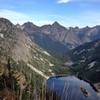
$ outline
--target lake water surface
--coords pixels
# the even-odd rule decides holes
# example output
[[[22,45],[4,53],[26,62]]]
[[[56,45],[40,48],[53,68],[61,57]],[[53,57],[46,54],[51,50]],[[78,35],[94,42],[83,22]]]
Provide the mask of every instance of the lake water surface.
[[[46,96],[46,100],[100,100],[100,99],[97,94],[97,93],[92,87],[90,84],[84,81],[79,79],[74,76],[69,76],[67,77],[63,76],[65,77],[60,76],[62,77],[58,76],[54,76],[56,77],[52,77],[47,80],[47,89]],[[86,93],[89,95],[84,94]]]

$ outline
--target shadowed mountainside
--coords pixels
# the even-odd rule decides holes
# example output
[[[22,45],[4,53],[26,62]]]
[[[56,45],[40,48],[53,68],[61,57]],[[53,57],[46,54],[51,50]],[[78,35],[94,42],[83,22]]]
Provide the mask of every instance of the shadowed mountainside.
[[[84,79],[89,80],[90,80],[90,81],[95,83],[96,82],[100,82],[100,39],[97,40],[89,43],[87,43],[76,48],[71,51],[69,56],[70,56],[72,61],[73,61],[72,69],[75,73],[76,75]]]

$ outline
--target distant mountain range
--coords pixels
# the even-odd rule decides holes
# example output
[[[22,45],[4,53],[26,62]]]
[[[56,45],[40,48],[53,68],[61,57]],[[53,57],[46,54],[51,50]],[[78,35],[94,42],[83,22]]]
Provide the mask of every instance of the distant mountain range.
[[[21,26],[19,27],[22,29],[28,34],[32,41],[33,41],[40,46],[46,50],[52,53],[57,54],[64,54],[69,50],[79,46],[85,43],[97,40],[98,39],[100,39],[100,27],[99,25],[94,27],[88,27],[88,26],[83,28],[75,27],[74,28],[72,27],[67,28],[61,25],[57,22],[55,22],[51,25],[45,25],[40,27],[35,25],[31,22],[26,22],[28,23],[25,23]]]

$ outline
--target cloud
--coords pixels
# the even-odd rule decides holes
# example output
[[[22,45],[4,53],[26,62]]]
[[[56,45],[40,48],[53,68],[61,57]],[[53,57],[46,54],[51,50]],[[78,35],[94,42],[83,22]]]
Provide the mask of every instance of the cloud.
[[[88,26],[92,27],[93,26],[100,25],[100,15],[99,11],[87,10],[88,11],[84,11],[79,14],[74,16],[75,17],[70,18],[70,20],[69,25],[74,26],[72,25],[82,27]],[[65,22],[66,22],[66,21],[65,20]],[[68,23],[67,22],[67,24],[68,24]]]
[[[19,22],[21,24],[27,20],[31,19],[30,18],[30,17],[20,12],[10,10],[4,9],[0,9],[0,17],[2,17],[6,18],[10,20],[15,24]]]
[[[100,13],[98,11],[94,11],[92,10],[92,11],[91,10],[89,11],[88,9],[87,11],[82,13],[81,16],[83,16],[84,21],[83,22],[86,21],[91,26],[91,25],[100,25]],[[81,17],[82,18],[82,17]]]
[[[55,15],[57,14],[46,15],[42,14],[44,15],[39,14],[37,18],[37,14],[31,15],[29,16],[28,14],[19,12],[17,11],[4,9],[0,9],[0,17],[3,17],[8,19],[15,24],[20,23],[18,24],[22,24],[28,21],[30,21],[39,26],[41,26],[47,24],[51,24],[55,21],[57,21],[61,23],[62,25],[70,27],[68,26],[81,26],[79,27],[88,26],[86,25],[91,26],[100,25],[100,15],[99,11],[98,11],[91,10],[83,11],[80,13],[73,16],[67,15],[67,17],[64,15]]]
[[[72,0],[58,0],[57,4],[58,3],[60,4],[63,3],[67,3],[71,1]]]
[[[24,23],[29,21],[34,23],[35,24],[39,26],[46,24],[51,24],[54,22],[50,20],[51,19],[45,18],[42,16],[40,18],[34,15],[30,16],[26,14],[12,10],[4,9],[0,9],[0,17],[6,18],[6,19],[10,20],[13,24],[17,24],[18,23],[22,25]],[[42,19],[42,17],[43,17],[43,18]]]
[[[84,3],[100,3],[100,1],[98,0],[58,0],[57,3],[59,4],[63,4],[71,2]]]

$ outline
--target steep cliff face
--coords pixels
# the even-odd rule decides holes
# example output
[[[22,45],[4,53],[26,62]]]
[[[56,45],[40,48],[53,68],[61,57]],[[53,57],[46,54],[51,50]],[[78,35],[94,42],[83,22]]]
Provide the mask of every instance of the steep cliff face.
[[[7,56],[11,56],[16,60],[18,61],[19,60],[29,61],[27,60],[31,58],[30,51],[28,47],[29,46],[31,45],[31,42],[29,38],[27,36],[26,38],[25,32],[13,25],[9,20],[2,18],[0,18],[0,37],[1,35],[0,39],[1,43],[0,41],[0,48],[2,56],[3,54]]]
[[[6,57],[11,55],[12,57],[12,49],[14,49],[14,44],[16,44],[16,35],[14,31],[15,31],[15,27],[14,26],[10,21],[6,19],[0,18],[0,51],[1,57],[0,55],[1,59],[3,56],[7,56]]]

